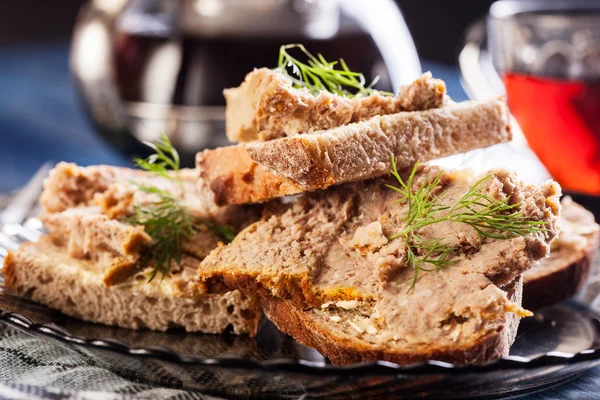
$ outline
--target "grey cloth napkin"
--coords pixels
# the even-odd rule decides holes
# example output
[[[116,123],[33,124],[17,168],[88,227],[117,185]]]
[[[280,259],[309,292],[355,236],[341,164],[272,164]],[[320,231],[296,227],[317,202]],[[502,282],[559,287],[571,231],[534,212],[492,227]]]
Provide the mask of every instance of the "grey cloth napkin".
[[[0,323],[0,398],[15,399],[206,399],[212,400],[217,398],[199,393],[156,387],[146,383],[135,382],[135,378],[117,374],[99,366],[94,359],[66,345],[27,334],[4,324]]]

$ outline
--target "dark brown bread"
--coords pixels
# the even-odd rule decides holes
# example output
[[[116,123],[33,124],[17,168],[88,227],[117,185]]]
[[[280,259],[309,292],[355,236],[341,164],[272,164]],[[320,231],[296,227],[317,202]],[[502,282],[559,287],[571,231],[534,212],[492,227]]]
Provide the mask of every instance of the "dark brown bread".
[[[559,303],[577,294],[585,285],[592,272],[596,257],[600,234],[599,226],[595,223],[593,214],[575,202],[569,197],[565,197],[562,201],[562,211],[559,223],[561,231],[557,239],[552,243],[550,256],[539,261],[537,265],[524,273],[523,306],[528,309],[535,310],[545,306]]]
[[[404,349],[378,345],[359,338],[356,333],[337,328],[331,320],[331,313],[316,309],[304,310],[288,302],[271,296],[261,298],[261,305],[266,316],[282,331],[304,345],[315,349],[325,356],[334,364],[349,364],[381,360],[401,364],[408,364],[430,360],[437,360],[458,364],[481,363],[506,356],[515,339],[519,323],[519,316],[514,313],[506,313],[497,330],[491,330],[481,337],[473,336],[470,340],[448,346],[437,346],[434,342],[427,346],[415,347]],[[517,279],[503,288],[506,292],[508,300],[516,304],[520,304],[522,292],[522,279]]]

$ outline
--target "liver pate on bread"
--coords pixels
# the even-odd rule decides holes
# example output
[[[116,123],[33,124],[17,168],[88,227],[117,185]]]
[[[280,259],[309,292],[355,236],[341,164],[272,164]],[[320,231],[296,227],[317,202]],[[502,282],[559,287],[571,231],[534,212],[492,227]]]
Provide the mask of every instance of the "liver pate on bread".
[[[142,203],[154,198],[143,191],[138,190],[136,185],[149,185],[162,190],[168,190],[174,197],[183,198],[181,187],[169,179],[144,171],[104,165],[80,167],[72,163],[60,162],[50,173],[44,184],[44,190],[40,198],[40,203],[45,213],[54,213],[64,211],[70,208],[82,206],[96,206],[101,207],[103,213],[113,219],[119,218],[132,212],[134,204]],[[212,192],[207,191],[204,185],[200,184],[196,170],[192,169],[181,169],[180,175],[184,192],[189,195],[184,198],[183,203],[189,211],[198,217],[203,218],[207,217],[220,223],[237,227],[246,223],[257,215],[252,206],[239,206],[221,207],[214,203]]]
[[[226,134],[231,142],[245,142],[259,140],[268,140],[316,130],[324,130],[368,119],[374,116],[397,113],[403,111],[414,111],[440,107],[444,104],[446,89],[443,81],[431,78],[431,73],[426,73],[409,85],[401,87],[397,96],[385,96],[377,92],[366,96],[358,96],[351,98],[322,91],[315,96],[306,88],[297,89],[292,86],[292,82],[287,76],[276,70],[261,68],[249,73],[239,87],[224,90],[226,105]]]
[[[212,201],[219,205],[255,203],[274,198],[327,187],[346,182],[366,179],[387,174],[390,169],[390,155],[395,155],[399,168],[406,168],[418,161],[426,161],[508,141],[511,137],[508,111],[504,100],[491,100],[479,102],[452,103],[439,108],[421,112],[407,112],[374,117],[369,120],[343,126],[326,131],[319,131],[285,138],[228,147],[200,152],[197,157],[197,166],[202,182],[213,195]]]
[[[420,232],[425,239],[442,235],[456,250],[455,261],[440,271],[424,273],[410,290],[414,270],[407,265],[407,253],[403,241],[387,239],[402,228],[407,204],[396,204],[399,195],[385,186],[394,182],[387,178],[343,185],[325,191],[307,194],[286,208],[277,210],[242,231],[230,245],[215,249],[200,265],[199,276],[209,291],[219,292],[233,289],[260,294],[265,308],[278,327],[303,343],[315,348],[333,361],[342,363],[380,359],[403,363],[434,358],[460,363],[482,361],[506,354],[514,336],[516,322],[511,313],[523,314],[520,306],[521,274],[547,255],[557,228],[559,186],[550,182],[540,186],[526,185],[516,179],[513,173],[493,171],[485,186],[486,193],[497,199],[508,199],[513,204],[522,203],[512,211],[521,212],[524,219],[543,222],[545,229],[530,235],[501,240],[480,237],[472,227],[452,222],[441,222]],[[445,171],[435,192],[444,194],[439,199],[444,205],[452,204],[469,190],[472,180],[457,172]],[[440,171],[437,167],[425,166],[414,176],[418,187]]]
[[[541,260],[535,266],[524,273],[523,304],[527,309],[533,310],[563,301],[577,294],[583,287],[592,273],[600,236],[600,229],[594,218],[593,214],[575,202],[568,196],[562,199],[562,212],[559,220],[560,232],[558,237],[552,242],[550,256]]]
[[[222,239],[204,225],[199,226],[194,236],[182,243],[182,264],[172,262],[170,272],[164,277],[148,283],[149,272],[155,267],[148,262],[153,250],[152,239],[141,225],[131,225],[126,219],[135,213],[135,207],[157,201],[156,196],[140,190],[138,185],[148,185],[165,190],[182,201],[194,215],[209,221],[232,224],[239,229],[258,218],[260,210],[255,207],[243,207],[233,206],[221,208],[205,203],[197,192],[197,183],[188,170],[182,171],[185,197],[178,182],[140,171],[104,166],[82,168],[71,164],[61,163],[51,173],[45,184],[42,200],[43,211],[40,217],[49,232],[39,243],[26,245],[6,258],[4,269],[7,289],[82,319],[129,328],[145,328],[163,330],[173,327],[182,327],[188,330],[219,334],[230,325],[235,333],[255,333],[261,313],[256,298],[235,292],[229,294],[207,295],[195,281],[196,270],[199,263]],[[122,307],[130,302],[137,309]]]

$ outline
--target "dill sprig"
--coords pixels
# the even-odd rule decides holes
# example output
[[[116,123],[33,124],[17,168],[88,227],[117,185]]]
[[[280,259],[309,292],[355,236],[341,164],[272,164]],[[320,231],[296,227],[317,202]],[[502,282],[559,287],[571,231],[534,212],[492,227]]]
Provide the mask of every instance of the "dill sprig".
[[[527,220],[519,210],[521,203],[509,203],[510,197],[500,200],[493,197],[486,193],[486,184],[493,176],[490,174],[480,179],[453,205],[445,205],[439,202],[445,193],[433,194],[440,182],[443,170],[436,174],[433,178],[428,174],[420,187],[415,190],[412,185],[419,165],[418,161],[405,182],[399,174],[394,157],[391,158],[392,169],[391,173],[401,186],[386,185],[391,189],[399,193],[401,197],[396,203],[407,203],[408,211],[403,219],[404,225],[401,231],[389,237],[389,240],[402,239],[407,249],[407,261],[414,269],[411,285],[409,291],[416,285],[422,271],[440,270],[456,262],[453,258],[456,248],[446,243],[440,238],[425,240],[419,235],[419,230],[427,226],[447,221],[462,223],[469,225],[476,231],[480,238],[505,239],[533,234],[546,231],[545,222]]]
[[[180,266],[183,252],[183,243],[192,238],[200,228],[200,225],[204,225],[227,243],[232,241],[236,233],[231,227],[204,220],[196,217],[182,204],[182,200],[165,190],[160,189],[154,186],[139,184],[134,181],[133,184],[141,191],[155,196],[157,200],[135,205],[135,214],[124,221],[134,225],[142,225],[145,231],[152,239],[152,245],[139,262],[144,265],[152,265],[153,269],[149,278],[150,283],[160,271],[163,278],[169,273],[173,262]],[[156,152],[147,158],[135,158],[134,163],[143,170],[154,173],[159,176],[174,180],[178,183],[183,198],[185,193],[180,173],[180,159],[178,153],[166,135],[161,134],[160,140],[155,143],[145,143]]]
[[[151,172],[159,176],[171,179],[172,177],[171,173],[175,174],[183,196],[185,196],[182,180],[179,175],[180,167],[180,157],[167,135],[160,133],[160,139],[155,143],[147,141],[142,142],[154,150],[155,153],[146,158],[134,157],[133,161],[136,166],[146,171]]]
[[[341,96],[352,97],[358,94],[364,95],[368,95],[376,91],[373,87],[379,79],[377,76],[370,84],[366,85],[366,80],[363,74],[351,71],[343,59],[336,61],[330,62],[325,59],[321,53],[315,56],[306,50],[302,44],[290,44],[281,46],[279,55],[278,68],[292,80],[294,87],[301,88],[307,88],[314,96],[321,91],[327,91]],[[289,51],[295,48],[304,55],[308,59],[306,63],[292,56]],[[380,91],[381,94],[392,96],[392,93]],[[291,68],[291,74],[287,71]]]
[[[181,265],[181,259],[183,251],[183,242],[193,237],[198,229],[195,219],[186,208],[182,206],[180,200],[167,192],[156,187],[136,184],[138,190],[157,196],[158,201],[135,205],[135,215],[125,220],[132,224],[144,226],[144,230],[152,239],[151,247],[144,255],[140,261],[144,265],[152,265],[153,269],[149,278],[150,283],[160,271],[163,279],[170,271],[173,260],[177,265]]]
[[[197,218],[196,220],[200,223],[204,225],[227,243],[233,241],[236,235],[236,231],[231,226],[218,224],[213,222]]]

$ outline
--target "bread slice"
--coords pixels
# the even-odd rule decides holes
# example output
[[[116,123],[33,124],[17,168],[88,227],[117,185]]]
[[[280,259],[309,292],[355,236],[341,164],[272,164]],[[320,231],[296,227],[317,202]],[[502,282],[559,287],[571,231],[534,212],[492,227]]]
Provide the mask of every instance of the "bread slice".
[[[9,253],[5,260],[3,271],[6,288],[11,292],[26,297],[71,316],[87,321],[133,329],[149,329],[163,331],[172,328],[183,328],[191,332],[220,333],[231,327],[236,334],[248,333],[252,335],[256,332],[260,316],[260,310],[256,297],[243,295],[238,290],[219,295],[204,295],[192,284],[199,260],[191,257],[184,258],[183,269],[163,280],[157,278],[149,284],[147,275],[142,270],[129,279],[116,285],[108,286],[103,283],[103,268],[98,262],[70,257],[64,247],[57,246],[49,236],[45,236],[39,242],[24,244],[18,251]]]
[[[371,178],[388,174],[390,169],[390,155],[396,157],[399,169],[406,168],[419,161],[423,162],[512,140],[507,104],[502,100],[458,102],[441,108],[418,112],[407,112],[374,117],[369,120],[332,129],[263,142],[250,143],[245,146],[251,158],[274,174],[288,178],[307,190],[322,189],[335,184]]]
[[[81,167],[71,164],[61,163],[51,173],[46,182],[42,198],[43,211],[40,217],[49,232],[41,244],[23,246],[5,261],[5,275],[12,274],[14,280],[7,279],[6,288],[21,295],[37,293],[33,298],[68,314],[91,321],[136,328],[141,327],[162,330],[175,326],[212,333],[218,332],[231,324],[235,332],[254,334],[261,314],[255,297],[238,294],[208,295],[195,281],[195,271],[199,262],[223,240],[205,224],[200,224],[195,236],[182,243],[182,264],[172,263],[170,272],[162,279],[160,273],[157,279],[147,284],[153,266],[150,261],[154,250],[152,239],[144,230],[144,226],[128,224],[127,218],[135,213],[135,207],[160,200],[157,196],[138,189],[141,184],[165,190],[179,199],[192,213],[206,221],[232,224],[239,229],[256,220],[260,214],[260,208],[234,206],[219,208],[212,203],[206,204],[197,190],[197,183],[188,170],[182,171],[183,188],[174,180],[154,176],[145,172],[107,166]],[[151,315],[139,316],[136,310],[99,308],[139,302],[143,294],[158,312],[165,314],[158,319]],[[194,304],[203,306],[196,313],[208,312],[206,324],[202,322],[201,317],[192,313]],[[41,274],[54,274],[58,276],[56,280],[38,279]],[[243,309],[244,318],[223,311]],[[181,306],[185,313],[176,312],[170,307]],[[107,299],[93,301],[92,294]],[[65,282],[74,287],[67,290],[62,287]],[[61,261],[54,268],[51,259]],[[141,312],[148,314],[148,307],[141,307]],[[72,303],[77,304],[81,310],[74,310]]]
[[[377,92],[367,96],[345,97],[323,91],[315,96],[306,89],[294,89],[290,79],[279,71],[262,68],[253,71],[246,76],[245,80],[239,87],[223,90],[226,101],[226,134],[231,142],[245,142],[259,140],[266,140],[303,133],[313,130],[322,130],[368,119],[376,115],[392,114],[402,111],[413,111],[439,107],[443,105],[446,91],[444,81],[432,78],[431,73],[425,73],[410,85],[402,87],[396,97],[384,96]]]
[[[453,362],[479,362],[506,353],[512,340],[514,319],[508,313],[523,315],[517,296],[512,299],[504,289],[520,279],[520,275],[548,254],[551,242],[557,233],[560,188],[553,181],[540,186],[522,184],[513,173],[494,170],[485,182],[485,191],[490,196],[520,204],[513,211],[532,221],[543,221],[546,231],[505,240],[480,238],[470,226],[452,222],[443,222],[421,229],[419,233],[423,239],[443,238],[446,244],[455,247],[455,262],[442,270],[428,273],[424,271],[414,287],[409,291],[415,270],[408,266],[404,241],[387,239],[402,229],[407,209],[405,202],[396,203],[400,195],[387,187],[393,180],[386,178],[344,185],[306,195],[285,209],[276,211],[242,231],[231,244],[215,249],[200,265],[199,276],[209,291],[220,292],[236,288],[245,293],[258,293],[278,327],[338,363],[381,359],[404,363],[428,359],[432,357]],[[473,178],[455,171],[444,171],[434,192],[444,206],[454,204],[474,183]],[[439,167],[425,166],[416,174],[414,190],[440,172]],[[521,291],[520,282],[514,290]]]
[[[479,102],[464,102],[422,112],[407,112],[375,117],[369,120],[332,129],[263,142],[258,142],[203,151],[196,156],[202,191],[212,193],[212,201],[219,205],[256,203],[279,197],[296,194],[346,182],[366,179],[387,174],[390,169],[390,155],[394,155],[400,168],[409,167],[419,160],[426,161],[511,140],[509,120],[506,104],[501,99]]]
[[[562,210],[559,222],[560,228],[560,233],[557,239],[552,242],[550,256],[539,261],[537,265],[524,273],[523,306],[532,310],[561,302],[577,294],[584,286],[592,272],[599,242],[600,232],[599,226],[595,223],[593,214],[575,202],[569,196],[562,199]]]
[[[286,208],[272,213],[267,211],[264,218],[239,233],[230,245],[218,247],[203,261],[199,272],[209,288],[237,287],[279,297],[301,305],[308,304],[317,306],[328,301],[351,300],[370,300],[377,291],[378,281],[412,276],[412,269],[405,267],[406,250],[401,240],[387,240],[391,236],[402,229],[402,220],[407,208],[407,204],[396,204],[399,194],[385,186],[394,183],[394,179],[388,177],[338,186],[329,190],[307,194]],[[445,234],[450,245],[454,244],[465,251],[462,267],[488,271],[509,268],[500,284],[504,284],[533,265],[534,261],[548,255],[550,241],[556,234],[556,222],[559,206],[557,198],[560,188],[554,183],[547,183],[541,186],[526,185],[519,181],[513,172],[493,171],[485,189],[498,198],[509,196],[513,202],[523,202],[515,211],[522,211],[527,218],[545,221],[549,232],[506,240],[481,240],[473,229],[463,224],[444,222],[429,228],[424,228],[423,235]],[[470,188],[473,178],[456,171],[443,171],[433,166],[425,166],[414,176],[415,188],[437,173],[442,172],[438,190],[444,193],[441,201],[454,202]],[[480,261],[488,258],[499,264]],[[502,259],[493,258],[503,252]]]
[[[449,326],[441,332],[441,340],[402,343],[403,339],[399,334],[397,338],[392,337],[392,343],[382,343],[377,337],[379,332],[373,323],[360,323],[368,319],[363,316],[341,308],[335,311],[316,309],[303,309],[283,300],[270,296],[261,299],[261,306],[266,316],[282,331],[306,346],[316,349],[334,364],[349,364],[379,360],[403,364],[408,364],[430,360],[436,360],[459,364],[482,363],[507,355],[516,337],[520,316],[513,312],[507,312],[493,321],[482,321],[482,329],[464,334],[456,327]],[[516,278],[513,282],[500,289],[506,293],[506,304],[521,304],[522,280]]]

